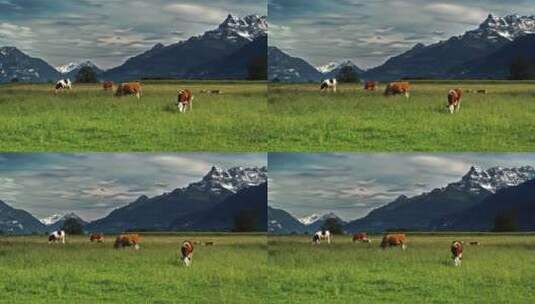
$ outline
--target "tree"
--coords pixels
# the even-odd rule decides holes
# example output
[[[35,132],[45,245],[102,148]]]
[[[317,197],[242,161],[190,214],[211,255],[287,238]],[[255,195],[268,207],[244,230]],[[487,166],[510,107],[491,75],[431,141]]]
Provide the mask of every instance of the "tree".
[[[264,55],[260,57],[254,58],[254,59],[250,61],[247,67],[248,73],[248,80],[267,80],[267,59]]]
[[[18,83],[19,81],[20,80],[16,77],[15,77],[11,79],[11,82],[14,83]]]
[[[530,80],[535,79],[535,63],[528,60],[522,56],[518,56],[512,61],[510,68],[510,80]]]
[[[512,211],[508,211],[510,212],[503,212],[499,214],[495,217],[494,224],[493,232],[513,232],[518,231],[518,228],[516,216],[516,212]]]
[[[236,232],[252,232],[256,231],[256,224],[257,220],[254,211],[250,210],[242,210],[234,219],[234,226],[233,231]]]
[[[83,234],[83,227],[82,225],[77,219],[73,218],[67,218],[63,224],[61,229],[65,231],[67,233],[65,234],[78,235]]]
[[[83,66],[79,71],[76,77],[76,82],[79,83],[94,83],[98,82],[98,80],[95,72],[92,68],[88,66]]]
[[[343,83],[356,83],[360,82],[359,76],[356,70],[351,66],[343,66],[339,71],[337,75],[337,81]]]
[[[322,231],[329,230],[330,233],[333,234],[343,234],[343,228],[341,224],[337,218],[329,218],[325,220],[326,221],[322,224],[321,229]]]

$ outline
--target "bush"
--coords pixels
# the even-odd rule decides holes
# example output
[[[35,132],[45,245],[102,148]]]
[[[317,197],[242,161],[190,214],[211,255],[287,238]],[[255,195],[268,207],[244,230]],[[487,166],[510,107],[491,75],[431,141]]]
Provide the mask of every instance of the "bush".
[[[344,234],[342,225],[337,218],[327,218],[321,227],[321,231],[330,230],[328,231],[332,234]]]
[[[95,71],[90,67],[88,66],[83,66],[79,71],[76,77],[76,82],[79,83],[97,83],[98,81]]]
[[[337,75],[337,81],[343,83],[359,83],[360,81],[359,76],[357,72],[353,67],[349,66],[345,66],[340,69],[340,70]]]
[[[77,219],[73,218],[67,218],[63,224],[61,229],[65,231],[67,233],[65,234],[75,235],[79,235],[83,234],[83,227],[82,225]]]

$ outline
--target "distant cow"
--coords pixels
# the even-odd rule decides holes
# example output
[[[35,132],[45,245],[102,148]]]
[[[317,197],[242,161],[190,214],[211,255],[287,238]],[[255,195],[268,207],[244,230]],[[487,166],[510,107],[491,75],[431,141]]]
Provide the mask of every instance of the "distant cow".
[[[193,245],[190,241],[186,240],[187,241],[184,241],[181,247],[182,260],[186,266],[190,266],[192,262],[192,258],[193,250],[194,249]]]
[[[452,115],[455,111],[459,112],[461,103],[462,95],[462,90],[458,88],[454,89],[451,89],[448,93],[448,103],[447,107],[449,110]]]
[[[189,109],[191,112],[192,108],[192,104],[194,97],[189,89],[182,89],[177,92],[177,100],[176,104],[179,110],[179,112],[186,112],[189,106]]]
[[[329,79],[327,79],[323,80],[320,86],[320,91],[329,91],[336,92],[337,90],[337,80],[333,78]]]
[[[213,246],[214,244],[214,242],[212,241],[208,242],[205,242],[204,245],[207,246]]]
[[[329,245],[331,242],[331,234],[329,230],[324,230],[326,231],[317,231],[313,236],[312,240],[313,244],[320,244],[321,239],[322,240],[326,240]]]
[[[404,234],[386,234],[383,238],[381,243],[381,247],[385,250],[387,247],[400,246],[404,251],[406,248],[406,235]]]
[[[361,242],[370,243],[370,241],[368,237],[367,233],[363,232],[358,232],[353,235],[353,242],[359,241]]]
[[[124,234],[117,236],[114,245],[115,249],[129,247],[133,247],[137,250],[141,247],[139,246],[140,242],[140,236],[137,234]]]
[[[102,85],[104,91],[113,90],[114,82],[110,81],[104,81]]]
[[[89,238],[89,239],[91,242],[95,242],[102,243],[104,241],[104,237],[103,233],[92,233]]]
[[[201,93],[208,94],[220,94],[224,93],[220,90],[208,90],[204,89],[200,91]]]
[[[378,84],[378,82],[376,81],[366,81],[364,84],[364,90],[371,91],[376,91]]]
[[[55,231],[49,234],[48,240],[49,244],[51,243],[55,243],[60,242],[64,244],[65,244],[66,236],[66,234],[64,230],[57,230],[59,231]]]
[[[468,243],[472,246],[479,246],[480,244],[480,242],[478,241],[472,241]]]
[[[71,83],[70,79],[60,79],[62,80],[58,80],[55,85],[55,93],[59,93],[58,92],[63,90],[68,89],[70,90],[72,87],[72,81]]]
[[[117,97],[129,95],[133,95],[140,99],[142,92],[142,90],[141,83],[137,82],[130,82],[128,83],[122,83],[117,87],[116,94],[115,94]]]
[[[410,88],[411,86],[409,82],[392,82],[387,85],[384,94],[386,96],[400,95],[404,95],[407,98],[411,97],[410,96]]]
[[[455,266],[460,266],[461,264],[462,259],[463,255],[463,244],[459,241],[455,241],[453,242],[452,242],[450,250],[451,250],[452,256],[453,261]]]

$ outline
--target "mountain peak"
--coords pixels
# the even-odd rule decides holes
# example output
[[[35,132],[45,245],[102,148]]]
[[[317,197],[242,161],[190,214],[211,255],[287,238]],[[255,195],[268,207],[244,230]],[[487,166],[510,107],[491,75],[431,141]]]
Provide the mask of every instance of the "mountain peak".
[[[247,40],[251,41],[263,35],[266,35],[268,27],[266,16],[250,15],[241,18],[229,14],[226,19],[222,22],[216,30],[206,32],[203,36],[217,38],[225,38],[229,40],[247,39]]]
[[[94,63],[89,60],[85,60],[85,61],[76,62],[72,62],[62,65],[56,67],[57,71],[63,74],[71,73],[72,72],[80,69],[87,66],[90,67],[96,71],[97,73],[101,71],[101,69],[97,67]]]
[[[507,15],[503,17],[499,17],[489,14],[487,18],[480,24],[477,30],[468,32],[468,34],[475,34],[481,37],[491,39],[495,39],[499,37],[507,39],[511,41],[523,35],[535,33],[535,16],[522,16],[515,14]]]
[[[226,170],[213,165],[209,172],[204,176],[200,182],[194,183],[188,186],[189,189],[197,189],[203,191],[211,191],[217,193],[225,191],[237,192],[242,189],[251,186],[257,186],[267,181],[267,169],[264,167],[260,168],[256,167],[251,168],[235,167]]]
[[[500,166],[494,167],[484,170],[473,165],[458,183],[449,184],[457,188],[477,192],[482,190],[486,190],[492,193],[504,188],[518,185],[535,178],[535,168],[528,166],[508,168],[498,167]]]

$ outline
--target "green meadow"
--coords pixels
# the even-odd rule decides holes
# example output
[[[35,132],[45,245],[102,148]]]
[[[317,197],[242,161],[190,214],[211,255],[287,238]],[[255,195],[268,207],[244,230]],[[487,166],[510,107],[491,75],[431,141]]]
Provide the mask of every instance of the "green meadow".
[[[404,252],[400,248],[380,249],[379,244],[382,236],[372,236],[372,244],[352,243],[351,236],[335,236],[332,245],[323,242],[319,245],[311,245],[310,236],[270,236],[268,260],[269,268],[269,303],[472,303],[535,303],[535,235],[480,235],[470,234],[448,235],[408,235],[408,248]],[[454,267],[451,258],[450,245],[453,240],[469,241],[480,241],[480,246],[472,246],[465,244],[462,266]]]
[[[47,236],[0,237],[0,303],[245,303],[265,303],[266,295],[267,258],[266,251],[266,236],[262,234],[190,234],[186,235],[168,234],[166,235],[141,235],[141,250],[113,248],[114,237],[109,236],[103,244],[89,242],[88,237],[75,237],[67,236],[67,244],[47,244]],[[195,245],[192,266],[186,268],[179,260],[181,243],[187,239],[196,242],[214,242],[214,246]]]
[[[74,84],[73,90],[54,94],[52,84],[12,84],[0,85],[0,146],[3,152],[21,152],[59,151],[63,152],[164,151],[199,151],[208,152],[241,151],[245,152],[266,151],[267,145],[264,122],[267,115],[266,93],[267,85],[263,82],[232,82],[148,81],[143,83],[143,95],[140,101],[133,96],[118,98],[110,91],[104,92],[99,84],[87,85]],[[194,93],[193,112],[180,113],[175,105],[177,89],[189,88]],[[201,93],[202,90],[221,90],[223,94],[211,94]]]
[[[412,83],[411,96],[408,100],[401,96],[383,97],[385,83],[381,83],[377,92],[364,91],[361,85],[349,84],[340,84],[337,93],[319,93],[319,84],[270,84],[268,90],[270,121],[267,134],[271,151],[319,152],[324,151],[438,151],[442,152],[473,151],[511,152],[534,151],[535,145],[535,82],[451,81],[421,81]],[[464,93],[460,112],[452,115],[446,111],[447,93],[452,88],[461,88],[466,91],[487,90],[488,94]]]

